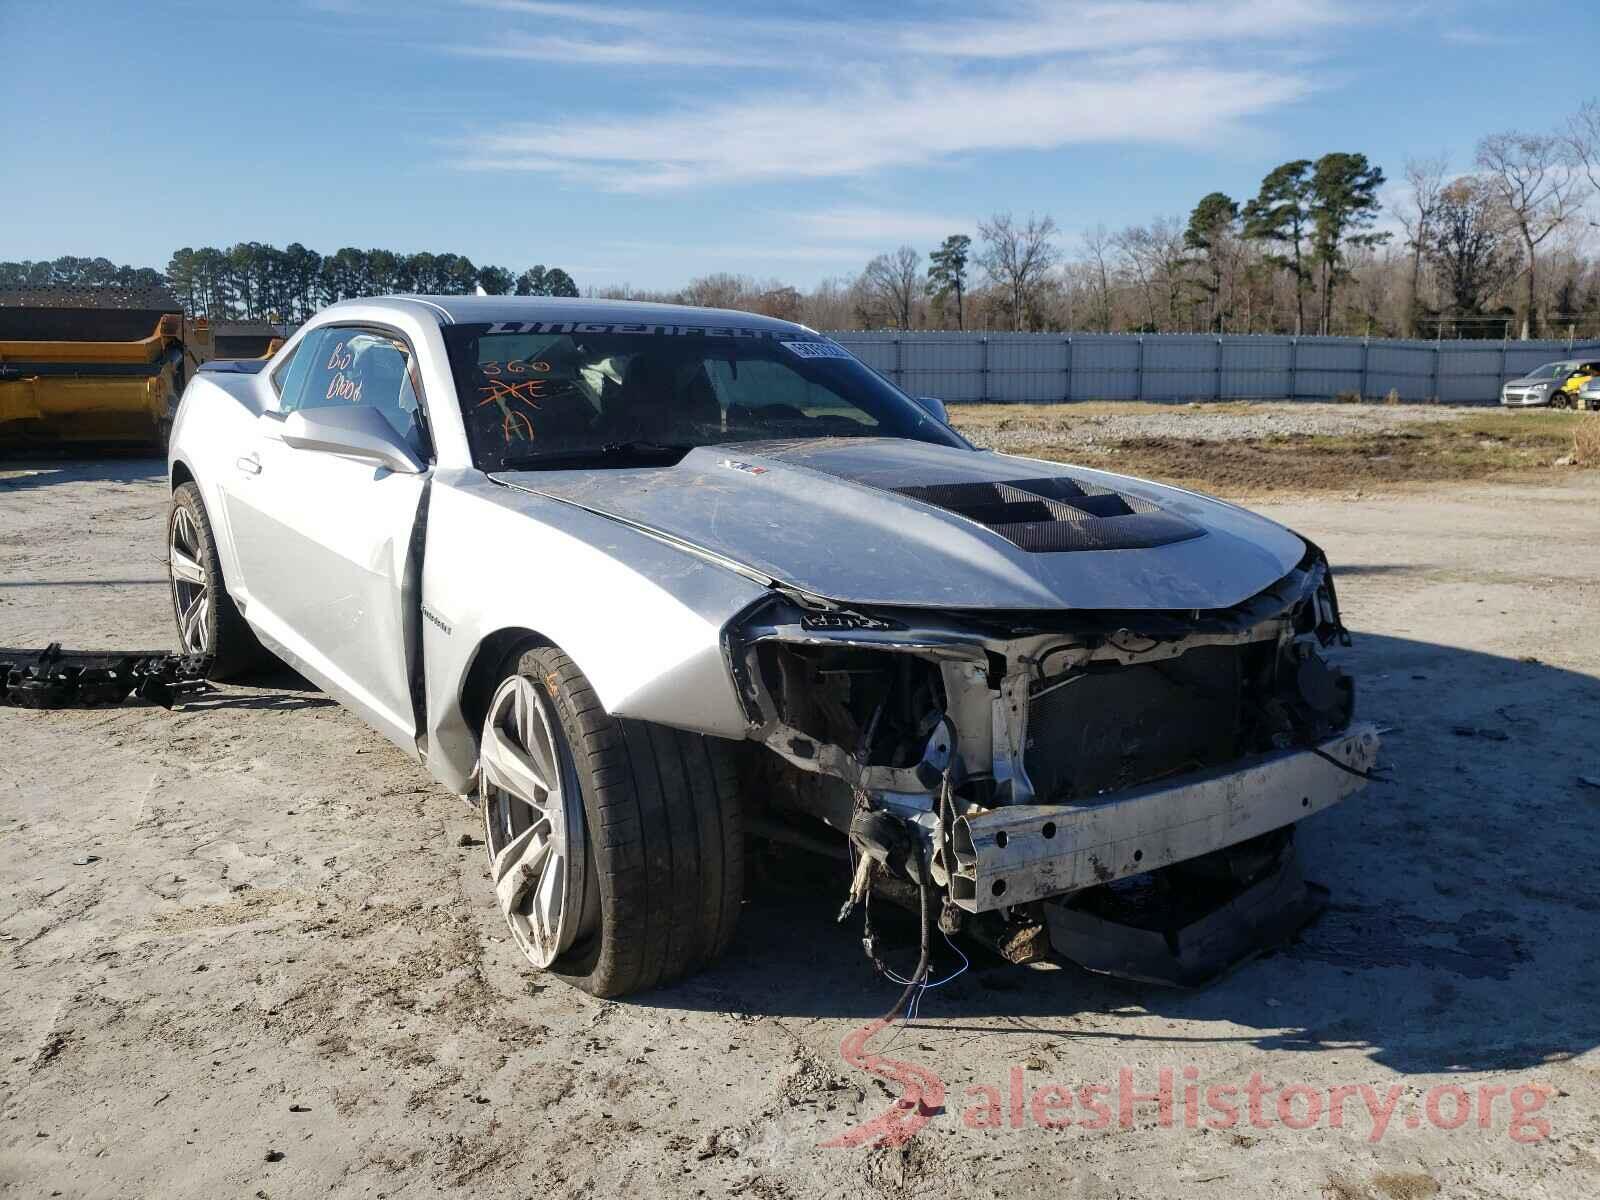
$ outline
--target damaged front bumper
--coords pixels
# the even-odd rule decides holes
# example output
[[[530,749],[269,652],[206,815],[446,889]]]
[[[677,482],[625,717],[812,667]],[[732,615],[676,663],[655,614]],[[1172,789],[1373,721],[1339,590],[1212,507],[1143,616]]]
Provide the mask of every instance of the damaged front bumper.
[[[1134,789],[1085,804],[1012,806],[957,818],[954,830],[955,869],[950,882],[950,898],[964,911],[978,913],[1051,897],[1144,873],[1201,856],[1276,830],[1332,806],[1363,786],[1378,757],[1379,739],[1375,725],[1361,724],[1315,748],[1277,752],[1228,767]]]
[[[1191,889],[1185,880],[1222,862],[1257,861],[1260,845],[1279,846],[1287,863],[1293,857],[1291,826],[1365,786],[1380,748],[1375,727],[1353,722],[1354,683],[1320,652],[1347,639],[1327,563],[1313,546],[1298,567],[1272,586],[1225,611],[1033,613],[860,611],[792,592],[776,595],[729,629],[725,650],[749,718],[749,737],[769,750],[746,792],[765,801],[764,822],[815,817],[850,837],[856,869],[845,911],[872,890],[937,889],[947,928],[968,927],[1007,947],[1053,945],[1067,910],[1127,882],[1193,898],[1175,926],[1229,909],[1217,889]],[[1286,929],[1311,908],[1303,888],[1280,922],[1250,920],[1254,930]],[[1264,880],[1259,865],[1231,879],[1236,900]]]

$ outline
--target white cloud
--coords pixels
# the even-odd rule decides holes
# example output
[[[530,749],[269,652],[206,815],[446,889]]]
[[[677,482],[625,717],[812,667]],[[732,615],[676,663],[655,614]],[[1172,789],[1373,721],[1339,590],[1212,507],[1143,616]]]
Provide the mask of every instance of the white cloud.
[[[1328,76],[1317,58],[1336,29],[1391,19],[1397,10],[1365,0],[1004,0],[970,15],[885,19],[861,5],[840,17],[805,21],[699,8],[608,7],[565,0],[462,0],[493,12],[501,24],[450,50],[463,55],[606,68],[606,108],[493,127],[456,145],[458,167],[546,173],[579,186],[633,193],[782,180],[855,177],[1005,151],[1050,151],[1088,143],[1211,145],[1247,134],[1247,121],[1303,97]],[[861,241],[930,236],[932,225],[896,232],[862,212],[809,215],[820,239]],[[674,102],[632,84],[629,68],[678,68],[692,98]],[[754,81],[733,72],[760,68]]]
[[[774,62],[731,43],[724,24],[722,37],[697,14],[677,15],[667,11],[558,0],[460,0],[465,6],[501,14],[501,20],[470,43],[455,42],[445,45],[450,52],[470,57],[546,62],[564,65],[633,66],[731,66],[770,65]]]
[[[575,3],[570,0],[459,0],[468,6],[501,14],[504,21],[467,44],[451,43],[450,51],[476,56],[579,64],[717,66],[816,70],[912,57],[952,61],[989,62],[1036,60],[1070,54],[1125,52],[1290,41],[1321,36],[1338,27],[1372,20],[1379,11],[1366,0],[1007,0],[973,16],[890,20],[874,16],[802,20],[702,9],[661,10]]]
[[[569,0],[461,0],[468,7],[489,10],[542,20],[571,21],[597,25],[630,28],[645,28],[662,25],[666,14],[647,9],[621,7],[598,3],[576,3]]]
[[[545,62],[568,65],[637,66],[718,66],[751,65],[753,55],[730,47],[730,39],[704,36],[709,32],[693,14],[682,21],[665,11],[611,6],[599,3],[573,3],[568,0],[461,0],[469,7],[505,14],[509,20],[470,43],[453,43],[446,47],[453,53],[475,57]]]
[[[730,55],[727,51],[648,38],[595,39],[510,33],[489,42],[452,45],[451,52],[472,57],[547,62],[570,65],[642,66],[646,65],[715,66],[749,65],[749,55]]]
[[[1290,73],[1199,65],[1153,67],[1104,73],[1078,61],[972,75],[925,72],[908,81],[859,72],[831,90],[772,93],[672,112],[628,117],[567,118],[491,131],[468,142],[461,166],[545,172],[613,191],[640,192],[800,178],[834,178],[938,163],[966,153],[1025,150],[1044,151],[1085,143],[1205,144],[1219,139],[1241,120],[1304,96],[1310,85]]]
[[[1321,32],[1364,19],[1362,8],[1345,0],[1144,0],[1062,3],[1057,0],[1031,0],[998,13],[903,28],[895,40],[900,49],[921,54],[997,59],[1026,58],[1127,47],[1277,40]]]

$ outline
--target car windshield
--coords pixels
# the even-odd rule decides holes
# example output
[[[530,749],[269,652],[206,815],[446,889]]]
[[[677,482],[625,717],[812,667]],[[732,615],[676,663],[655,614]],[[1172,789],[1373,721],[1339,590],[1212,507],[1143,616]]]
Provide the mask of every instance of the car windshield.
[[[1567,375],[1571,372],[1575,364],[1569,361],[1559,361],[1545,364],[1530,373],[1528,378],[1535,379],[1555,378]]]
[[[473,458],[480,469],[673,462],[697,446],[770,439],[841,437],[896,437],[952,446],[966,445],[951,430],[832,341],[810,332],[606,323],[532,322],[448,326],[443,330]]]

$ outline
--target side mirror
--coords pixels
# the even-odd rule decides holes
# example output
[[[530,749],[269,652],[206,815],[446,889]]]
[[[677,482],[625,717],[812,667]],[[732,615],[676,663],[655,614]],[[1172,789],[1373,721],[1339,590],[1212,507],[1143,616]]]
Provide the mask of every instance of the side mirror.
[[[294,448],[343,455],[375,463],[397,473],[418,474],[425,469],[412,450],[383,415],[374,408],[356,405],[301,410],[289,413],[278,422],[275,417],[263,417],[274,422],[283,443]]]
[[[917,403],[922,407],[933,417],[941,423],[948,425],[949,421],[946,405],[940,398],[920,396],[915,398]]]

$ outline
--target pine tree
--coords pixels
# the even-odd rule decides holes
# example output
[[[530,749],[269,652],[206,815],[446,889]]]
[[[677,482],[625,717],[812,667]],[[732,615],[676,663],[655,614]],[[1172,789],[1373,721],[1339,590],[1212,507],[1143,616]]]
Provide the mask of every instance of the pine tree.
[[[955,298],[958,330],[964,330],[964,298],[967,265],[970,254],[971,238],[963,233],[946,237],[939,247],[930,254],[927,276],[930,290],[941,300],[953,292]]]
[[[1296,335],[1303,333],[1305,287],[1310,274],[1305,255],[1306,240],[1312,224],[1311,203],[1313,193],[1311,175],[1313,165],[1310,160],[1297,160],[1278,166],[1264,178],[1258,195],[1244,207],[1245,237],[1275,243],[1286,248],[1284,252],[1266,256],[1273,264],[1291,273],[1294,280],[1296,300]]]
[[[1311,181],[1312,193],[1310,210],[1314,225],[1312,241],[1313,255],[1322,272],[1322,299],[1319,330],[1325,334],[1329,332],[1333,310],[1333,293],[1342,273],[1344,249],[1347,245],[1372,245],[1387,240],[1388,233],[1362,233],[1374,223],[1381,205],[1376,195],[1385,178],[1381,168],[1370,165],[1364,154],[1334,152],[1317,159]]]

